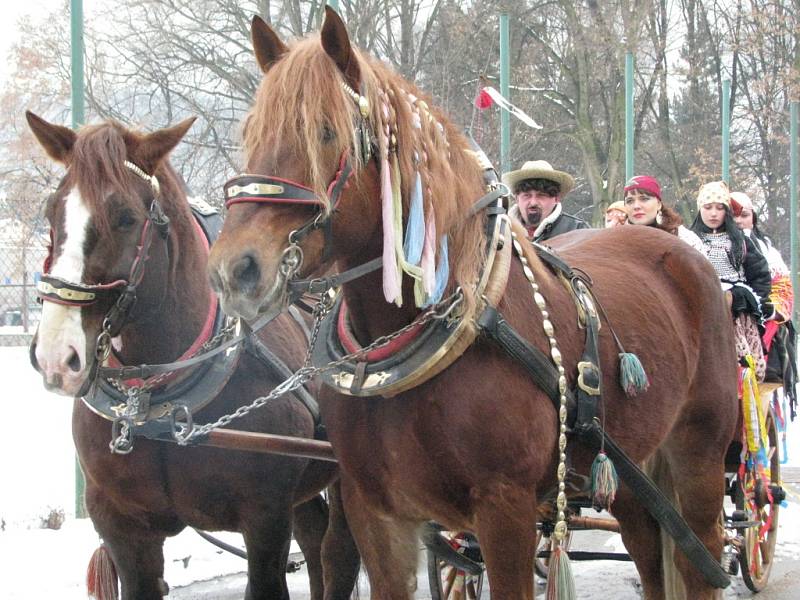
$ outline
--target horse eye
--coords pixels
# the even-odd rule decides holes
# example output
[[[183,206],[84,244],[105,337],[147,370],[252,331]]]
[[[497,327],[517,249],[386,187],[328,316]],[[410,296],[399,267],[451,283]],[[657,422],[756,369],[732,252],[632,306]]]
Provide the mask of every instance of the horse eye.
[[[116,228],[119,229],[127,229],[133,226],[136,222],[135,218],[131,210],[123,210],[120,214],[117,221]]]
[[[336,136],[334,132],[327,125],[323,127],[322,134],[321,138],[323,143],[328,143],[334,140]]]

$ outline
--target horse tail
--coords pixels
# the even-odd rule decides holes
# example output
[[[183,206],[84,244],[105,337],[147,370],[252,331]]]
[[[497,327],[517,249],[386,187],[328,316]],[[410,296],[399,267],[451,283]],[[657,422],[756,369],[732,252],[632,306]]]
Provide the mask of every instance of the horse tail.
[[[676,567],[674,559],[676,547],[673,538],[661,528],[660,531],[662,573],[664,585],[664,597],[673,600],[686,600],[687,596],[682,576]],[[668,462],[661,451],[657,451],[647,462],[645,469],[651,478],[677,510],[681,514],[680,502],[676,492],[672,475]]]
[[[91,557],[87,571],[87,590],[89,597],[99,600],[119,600],[119,589],[117,571],[113,560],[105,544],[101,544]]]

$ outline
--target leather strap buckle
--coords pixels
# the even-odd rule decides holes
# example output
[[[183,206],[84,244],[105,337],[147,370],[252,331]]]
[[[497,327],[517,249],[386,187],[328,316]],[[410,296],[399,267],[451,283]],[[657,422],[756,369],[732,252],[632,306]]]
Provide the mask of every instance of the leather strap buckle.
[[[600,373],[599,369],[594,363],[587,361],[580,361],[577,366],[578,372],[577,384],[584,392],[590,395],[596,396],[600,396]]]

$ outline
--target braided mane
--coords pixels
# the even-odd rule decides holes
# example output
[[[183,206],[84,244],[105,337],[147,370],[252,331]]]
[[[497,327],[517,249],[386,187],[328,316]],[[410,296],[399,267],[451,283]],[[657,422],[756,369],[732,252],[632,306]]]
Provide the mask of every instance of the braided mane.
[[[439,235],[447,232],[451,262],[450,290],[459,284],[468,296],[481,268],[484,236],[480,219],[465,219],[470,207],[483,193],[482,174],[465,138],[442,112],[433,107],[427,96],[415,86],[379,62],[353,48],[359,67],[362,84],[361,92],[369,101],[369,126],[376,138],[380,157],[387,153],[387,141],[382,133],[387,127],[396,140],[396,149],[401,176],[400,184],[404,218],[408,215],[410,194],[418,170],[421,178],[426,211],[433,210]],[[318,34],[290,45],[290,50],[267,71],[258,90],[254,104],[244,123],[243,140],[247,160],[256,155],[269,157],[276,164],[290,152],[298,153],[297,161],[302,163],[304,181],[326,202],[331,165],[331,148],[325,145],[321,133],[325,128],[335,136],[336,156],[358,146],[354,125],[360,117],[357,105],[342,85],[344,80],[333,61],[322,48]],[[362,165],[359,153],[350,151],[351,161],[357,172]]]

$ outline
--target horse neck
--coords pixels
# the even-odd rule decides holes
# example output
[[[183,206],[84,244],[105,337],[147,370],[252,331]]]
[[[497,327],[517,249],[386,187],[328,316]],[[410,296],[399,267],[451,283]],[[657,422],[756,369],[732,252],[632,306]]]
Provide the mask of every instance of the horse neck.
[[[181,222],[181,227],[171,227],[169,246],[169,260],[167,282],[161,298],[141,298],[136,304],[146,306],[141,313],[133,312],[134,320],[123,328],[121,335],[122,349],[121,354],[126,364],[164,362],[174,360],[183,354],[199,336],[208,317],[211,294],[206,275],[207,251],[199,229],[194,222],[194,218],[187,209],[185,213],[179,216],[169,215],[172,223]]]

